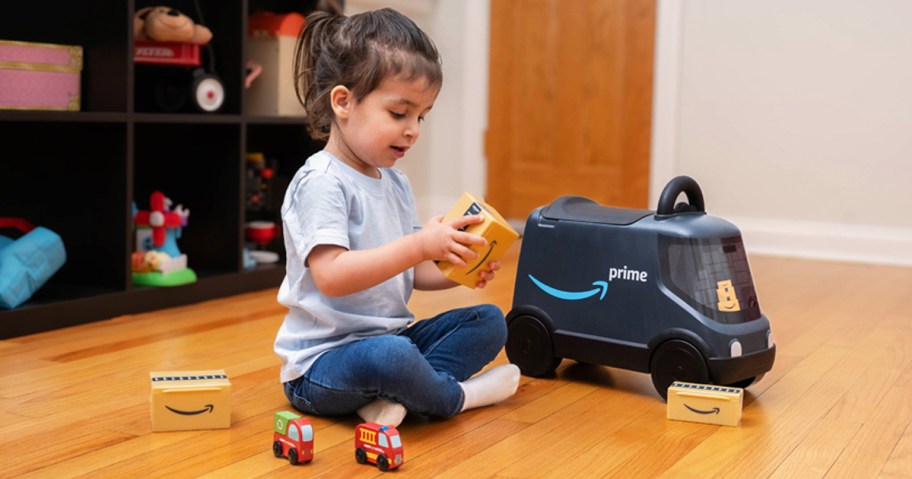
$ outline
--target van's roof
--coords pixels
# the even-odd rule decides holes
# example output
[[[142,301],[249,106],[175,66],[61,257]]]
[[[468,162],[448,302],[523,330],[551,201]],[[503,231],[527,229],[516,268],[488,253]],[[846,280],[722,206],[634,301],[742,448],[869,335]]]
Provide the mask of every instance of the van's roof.
[[[628,225],[654,213],[653,211],[608,207],[602,205],[590,199],[577,196],[562,196],[543,208],[541,215],[550,220],[568,220],[593,223],[619,225]]]

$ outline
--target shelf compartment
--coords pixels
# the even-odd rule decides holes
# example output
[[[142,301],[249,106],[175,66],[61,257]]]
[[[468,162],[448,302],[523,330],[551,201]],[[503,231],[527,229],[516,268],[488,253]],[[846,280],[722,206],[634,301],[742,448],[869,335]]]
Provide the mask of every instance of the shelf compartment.
[[[83,68],[81,76],[81,110],[89,112],[127,112],[128,66],[130,52],[128,47],[132,13],[128,11],[128,3],[121,0],[98,0],[90,3],[82,2],[63,2],[55,0],[31,0],[27,2],[4,2],[3,11],[0,15],[0,39],[29,42],[75,45],[83,47]],[[40,23],[40,28],[36,28],[36,22]]]
[[[148,209],[150,195],[155,191],[160,191],[173,201],[173,206],[182,205],[190,211],[187,227],[183,229],[178,245],[182,253],[187,254],[189,266],[194,269],[229,272],[238,272],[240,268],[241,246],[240,206],[241,202],[240,177],[240,125],[222,124],[135,124],[134,183],[133,195],[138,209]]]
[[[240,114],[242,99],[243,57],[237,53],[242,51],[243,33],[245,16],[242,8],[243,0],[199,0],[199,13],[193,0],[173,0],[166,5],[179,10],[197,22],[203,24],[211,30],[213,37],[209,44],[202,47],[202,64],[199,68],[206,73],[216,75],[225,89],[225,102],[217,112],[206,114],[212,116]],[[155,102],[156,89],[161,85],[167,85],[167,89],[173,94],[183,92],[190,95],[195,67],[158,66],[154,65],[135,65],[135,111],[145,113],[163,112],[162,108]],[[178,113],[185,114],[196,114],[189,96]],[[139,0],[135,4],[136,9],[161,5],[161,1]]]
[[[0,129],[0,143],[9,147],[4,157],[4,184],[0,191],[1,215],[21,217],[38,226],[46,227],[62,237],[67,255],[66,264],[50,279],[48,284],[76,284],[104,290],[123,290],[127,283],[127,266],[123,253],[126,247],[129,209],[126,203],[126,125],[122,123],[70,123],[60,122],[30,123],[4,123]]]

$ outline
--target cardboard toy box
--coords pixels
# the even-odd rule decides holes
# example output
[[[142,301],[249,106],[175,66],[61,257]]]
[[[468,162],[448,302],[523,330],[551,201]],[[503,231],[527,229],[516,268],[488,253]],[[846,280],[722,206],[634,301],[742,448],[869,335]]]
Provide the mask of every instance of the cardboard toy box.
[[[667,418],[669,419],[729,426],[737,426],[740,422],[742,413],[743,389],[731,387],[681,382],[675,382],[668,388],[667,401]]]
[[[437,263],[438,268],[450,279],[473,289],[478,281],[478,270],[490,262],[499,259],[519,236],[519,235],[496,210],[471,194],[466,192],[460,198],[455,205],[445,217],[443,221],[449,221],[460,216],[479,214],[485,218],[482,223],[473,224],[468,226],[464,231],[484,237],[488,241],[486,246],[475,246],[471,248],[478,253],[479,257],[464,268],[458,268],[448,262],[442,261]]]
[[[151,387],[150,400],[150,414],[153,431],[168,431],[227,428],[231,425],[230,404],[230,383],[223,369],[206,371],[174,371],[150,372]]]
[[[81,105],[80,88],[80,78],[83,62],[83,54],[82,47],[76,46],[0,40],[0,109],[25,110],[61,110],[78,111]]]
[[[275,116],[304,116],[305,112],[295,93],[293,68],[294,50],[298,34],[305,24],[305,18],[299,13],[278,14],[269,12],[257,12],[250,15],[248,23],[247,59],[260,65],[262,70],[258,77],[254,79],[247,93],[247,114],[252,115]]]

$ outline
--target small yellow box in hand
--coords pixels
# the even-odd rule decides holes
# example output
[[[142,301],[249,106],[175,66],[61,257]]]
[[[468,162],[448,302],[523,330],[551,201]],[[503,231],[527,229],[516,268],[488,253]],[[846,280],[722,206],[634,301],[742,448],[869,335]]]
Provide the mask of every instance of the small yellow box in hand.
[[[228,428],[231,422],[230,409],[230,383],[224,370],[209,370],[207,371],[178,371],[150,372],[151,387],[150,400],[150,412],[153,431],[168,431]]]
[[[737,426],[740,422],[742,413],[743,389],[731,387],[681,382],[675,382],[668,388],[667,401],[667,419],[715,424],[727,426]]]
[[[471,249],[480,255],[465,268],[458,268],[449,262],[441,261],[437,263],[438,267],[447,278],[469,287],[474,288],[479,279],[478,275],[479,271],[492,261],[499,259],[519,236],[519,235],[496,210],[466,191],[460,198],[455,205],[444,218],[444,222],[468,215],[480,215],[484,217],[484,221],[480,223],[469,225],[465,228],[466,232],[484,237],[487,241],[486,246],[473,246]]]

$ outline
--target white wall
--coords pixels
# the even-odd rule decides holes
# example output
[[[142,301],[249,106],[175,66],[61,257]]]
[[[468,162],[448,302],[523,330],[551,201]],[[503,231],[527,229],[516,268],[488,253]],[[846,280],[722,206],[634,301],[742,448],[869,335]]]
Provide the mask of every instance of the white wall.
[[[912,27],[912,3],[905,0],[762,0],[658,0],[650,204],[653,208],[663,185],[673,176],[687,173],[701,184],[709,213],[731,220],[742,229],[748,250],[755,253],[912,265],[912,182]],[[444,87],[417,148],[400,165],[412,179],[423,218],[444,212],[462,191],[485,192],[483,141],[487,120],[487,99],[489,0],[348,0],[348,10],[392,6],[414,18],[437,43],[444,60]]]
[[[657,42],[657,65],[652,198],[666,179],[677,174],[690,174],[702,185],[709,213],[730,219],[742,228],[748,251],[831,259],[912,264],[912,194],[909,187],[912,176],[912,51],[912,2],[901,0],[856,1],[852,0],[736,0],[660,0]]]

